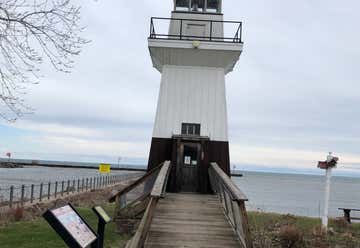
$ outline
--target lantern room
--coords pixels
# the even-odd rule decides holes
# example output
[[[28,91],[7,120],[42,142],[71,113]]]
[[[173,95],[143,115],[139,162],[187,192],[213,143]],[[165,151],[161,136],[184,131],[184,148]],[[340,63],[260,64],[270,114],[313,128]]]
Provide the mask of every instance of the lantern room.
[[[184,12],[192,12],[217,13],[221,13],[221,0],[174,0],[174,11],[179,12],[177,11]]]

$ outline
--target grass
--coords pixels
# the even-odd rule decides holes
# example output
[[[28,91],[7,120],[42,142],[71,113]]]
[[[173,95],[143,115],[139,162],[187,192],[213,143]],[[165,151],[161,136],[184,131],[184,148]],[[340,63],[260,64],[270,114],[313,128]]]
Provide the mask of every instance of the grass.
[[[16,247],[27,248],[65,248],[67,247],[60,237],[55,232],[43,218],[37,218],[36,220],[30,221],[21,221],[12,223],[6,227],[0,229],[0,248],[12,248]],[[126,241],[129,237],[115,233],[115,223],[111,223],[106,226],[106,229],[104,247],[109,248],[115,248],[123,247]],[[81,207],[77,209],[83,218],[92,226],[93,230],[97,231],[97,222],[98,220],[96,216],[90,208],[85,208]],[[104,208],[110,216],[113,216],[114,205],[106,205]]]
[[[291,247],[299,247],[304,248],[308,247],[325,248],[360,248],[360,224],[357,223],[349,225],[342,219],[330,220],[329,228],[330,232],[326,235],[322,232],[320,219],[295,216],[291,215],[283,215],[268,213],[250,212],[248,215],[251,228],[252,236],[254,240],[254,247],[264,248],[273,247],[288,247],[286,246],[282,246],[282,238],[280,234],[281,229],[287,226],[295,227],[301,235],[301,240]]]
[[[360,224],[355,224],[349,225],[342,220],[330,220],[331,233],[327,235],[323,234],[320,229],[321,223],[319,219],[294,216],[290,215],[282,215],[269,213],[249,212],[248,214],[251,227],[251,231],[254,242],[254,248],[286,247],[297,248],[305,248],[309,247],[324,248],[360,248]],[[66,248],[65,244],[62,240],[48,224],[43,218],[37,218],[32,221],[22,221],[14,222],[0,229],[0,248],[12,248],[16,247],[23,248]],[[119,248],[124,247],[129,237],[115,233],[115,224],[111,223],[106,226],[105,240],[104,245],[107,248]],[[285,227],[290,225],[296,228],[300,233],[301,239],[292,246],[284,246],[282,242],[281,230]],[[78,207],[77,209],[85,220],[92,226],[94,230],[97,230],[97,217],[89,207]],[[114,208],[114,204],[105,204],[103,207],[110,216],[113,216]]]

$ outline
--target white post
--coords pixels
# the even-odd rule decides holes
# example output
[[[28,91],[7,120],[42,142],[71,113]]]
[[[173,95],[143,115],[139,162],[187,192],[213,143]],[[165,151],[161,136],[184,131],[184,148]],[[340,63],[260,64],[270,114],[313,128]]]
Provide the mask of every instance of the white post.
[[[330,166],[327,170],[326,168],[326,177],[325,194],[324,209],[324,213],[322,219],[322,225],[325,230],[327,230],[328,224],[328,216],[329,206],[330,194],[331,176],[332,169]]]

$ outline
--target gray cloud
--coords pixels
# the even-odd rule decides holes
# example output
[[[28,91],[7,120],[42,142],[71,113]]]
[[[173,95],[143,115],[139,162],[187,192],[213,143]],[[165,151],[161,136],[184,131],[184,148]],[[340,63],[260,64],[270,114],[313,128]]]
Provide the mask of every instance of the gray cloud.
[[[358,1],[350,0],[343,4],[333,0],[304,1],[262,0],[246,1],[224,0],[225,20],[243,20],[245,49],[238,64],[233,72],[227,76],[227,87],[230,140],[235,145],[281,149],[324,152],[331,150],[352,154],[359,154],[360,112],[359,108],[360,102],[359,72],[360,64],[360,35],[355,24],[360,23],[358,12],[360,5]],[[169,16],[172,6],[172,1],[146,0],[141,2],[131,1],[101,1],[95,2],[81,1],[83,22],[87,27],[85,36],[93,41],[86,47],[78,59],[73,73],[66,75],[54,72],[44,65],[45,76],[40,85],[32,89],[28,97],[29,101],[37,110],[36,114],[26,118],[26,122],[48,124],[55,124],[92,130],[97,134],[90,141],[103,140],[125,142],[142,142],[148,144],[151,134],[159,89],[160,75],[152,66],[147,47],[150,16]],[[37,129],[37,135],[47,135]],[[77,136],[70,131],[70,136]]]

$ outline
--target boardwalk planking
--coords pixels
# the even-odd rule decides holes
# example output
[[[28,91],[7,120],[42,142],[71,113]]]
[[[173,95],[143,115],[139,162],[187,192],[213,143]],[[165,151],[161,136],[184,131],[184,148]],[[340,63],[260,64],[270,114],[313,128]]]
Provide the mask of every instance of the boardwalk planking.
[[[179,247],[186,248],[184,247],[211,248],[220,247],[224,248],[241,247],[237,237],[225,217],[217,196],[213,195],[187,194],[168,194],[165,199],[161,199],[158,203],[146,242],[144,248],[161,248],[166,247],[175,248]]]

